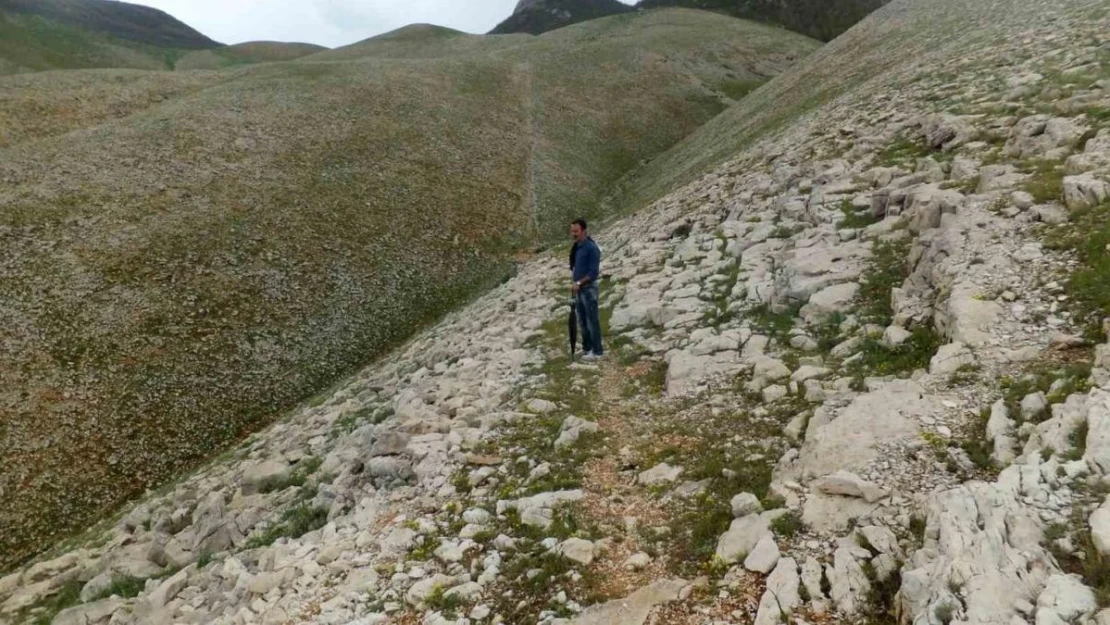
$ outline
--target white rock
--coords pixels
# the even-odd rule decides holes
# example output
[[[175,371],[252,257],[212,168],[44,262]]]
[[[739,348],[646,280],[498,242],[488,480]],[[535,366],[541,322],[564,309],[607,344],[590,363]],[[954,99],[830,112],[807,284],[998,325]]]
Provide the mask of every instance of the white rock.
[[[792,558],[782,558],[778,562],[773,571],[766,581],[766,589],[760,601],[754,625],[779,625],[790,620],[784,617],[791,616],[802,604],[797,563]],[[821,597],[820,593],[816,595],[811,594],[811,598],[817,599]],[[818,580],[818,591],[820,584]]]
[[[772,534],[765,534],[760,539],[749,555],[745,559],[743,564],[744,568],[750,571],[766,574],[772,570],[778,562],[780,557],[780,552]]]
[[[629,557],[625,562],[624,567],[629,570],[638,571],[647,567],[653,560],[649,554],[643,552],[639,552]]]
[[[812,487],[825,494],[861,498],[870,503],[876,502],[888,496],[889,492],[871,483],[864,480],[857,475],[847,471],[837,471],[813,482]]]
[[[569,538],[559,545],[558,550],[559,554],[568,559],[583,565],[587,566],[594,560],[596,552],[596,548],[595,544],[587,540],[576,538]]]
[[[731,501],[731,507],[734,518],[738,518],[753,514],[762,512],[763,508],[759,498],[750,493],[740,493],[733,497]]]
[[[963,366],[975,364],[975,358],[965,344],[960,342],[955,342],[941,346],[931,360],[929,370],[931,374],[942,375],[954,373]]]
[[[673,483],[681,476],[684,471],[684,467],[672,466],[665,463],[662,463],[652,468],[640,473],[637,478],[637,483],[643,486],[651,486],[668,483]]]

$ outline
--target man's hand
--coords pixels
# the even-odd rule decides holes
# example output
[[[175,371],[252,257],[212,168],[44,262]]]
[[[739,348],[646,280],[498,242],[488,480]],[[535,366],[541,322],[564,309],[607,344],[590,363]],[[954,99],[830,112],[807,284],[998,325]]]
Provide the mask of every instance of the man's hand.
[[[572,294],[576,296],[579,294],[581,287],[579,283],[578,282],[574,282],[572,286]]]

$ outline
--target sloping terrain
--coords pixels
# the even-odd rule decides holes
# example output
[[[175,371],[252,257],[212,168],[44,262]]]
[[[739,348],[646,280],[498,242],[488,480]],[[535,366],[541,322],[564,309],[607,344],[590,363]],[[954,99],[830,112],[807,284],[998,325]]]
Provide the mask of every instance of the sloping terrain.
[[[831,41],[890,0],[641,0],[636,8],[685,7],[719,12],[741,18],[773,23],[822,41]]]
[[[1110,70],[1110,6],[1095,0],[963,2],[959,0],[896,0],[848,33],[848,43],[817,55],[752,96],[791,95],[792,107],[714,142],[722,164],[699,174],[631,216],[596,234],[604,251],[602,297],[608,354],[599,364],[570,363],[566,352],[565,258],[561,250],[533,258],[518,275],[228,454],[0,582],[0,610],[17,622],[52,618],[61,623],[266,622],[598,625],[745,623],[1098,625],[1110,617],[1110,520],[1105,483],[1110,466],[1110,352],[1104,320],[1110,307]]]
[[[328,49],[314,44],[258,41],[238,44],[207,50],[196,51],[185,54],[175,63],[175,69],[181,71],[203,69],[220,69],[238,65],[259,63],[289,61],[323,51]]]
[[[535,0],[519,2],[513,14],[492,30],[491,34],[525,33],[538,34],[561,28],[567,25],[606,16],[640,10],[677,7],[712,11],[740,18],[774,24],[822,41],[831,41],[890,0],[641,0],[635,7],[613,0]]]
[[[77,27],[58,23],[39,16],[0,11],[0,75],[58,69],[106,68],[171,69],[176,55],[174,51],[123,40]]]
[[[175,60],[181,51],[215,48],[220,45],[162,11],[144,6],[105,0],[0,0],[0,74],[57,69],[103,68],[173,69]]]
[[[616,0],[522,0],[515,8],[513,14],[497,25],[490,34],[526,33],[536,35],[577,23],[590,20],[635,11],[632,7]]]
[[[6,565],[26,557],[134,494],[175,476],[370,360],[467,297],[508,277],[510,254],[562,232],[569,215],[595,214],[604,187],[723,110],[740,84],[748,90],[814,50],[816,42],[715,14],[678,10],[589,22],[495,52],[394,59],[363,55],[338,62],[330,51],[292,62],[199,73],[82,72],[0,79],[7,145],[0,150],[0,243],[9,253],[0,258],[0,376],[7,381],[0,395],[0,452],[8,460],[0,472],[0,552]],[[29,121],[23,112],[38,109],[58,126]],[[115,82],[116,90],[96,86],[99,79]]]

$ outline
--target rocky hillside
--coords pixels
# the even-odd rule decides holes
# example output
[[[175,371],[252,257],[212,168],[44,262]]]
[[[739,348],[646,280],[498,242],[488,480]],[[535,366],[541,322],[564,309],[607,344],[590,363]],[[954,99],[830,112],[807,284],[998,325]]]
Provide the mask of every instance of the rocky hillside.
[[[664,150],[728,106],[739,91],[750,90],[815,49],[815,41],[702,11],[671,11],[611,22],[598,20],[493,51],[440,48],[442,56],[398,59],[372,56],[376,42],[298,60],[212,72],[52,72],[0,78],[0,246],[10,252],[0,257],[0,374],[9,389],[0,393],[0,493],[0,557],[6,566],[23,559],[127,499],[184,472],[382,353],[450,308],[508,277],[514,255],[562,232],[572,214],[596,215],[603,191],[630,168]]]
[[[490,34],[526,33],[536,35],[576,23],[608,16],[631,12],[634,8],[617,0],[520,0],[514,10],[513,14],[494,28]]]
[[[897,0],[669,152],[670,163],[700,144],[714,151],[658,183],[674,190],[597,233],[605,257],[602,303],[609,355],[597,365],[567,361],[564,252],[537,255],[509,280],[226,455],[0,580],[0,614],[15,623],[339,623],[611,625],[756,623],[1100,625],[1110,620],[1110,350],[1105,319],[1110,308],[1110,137],[1110,7],[1100,0]],[[733,116],[756,106],[750,123]]]

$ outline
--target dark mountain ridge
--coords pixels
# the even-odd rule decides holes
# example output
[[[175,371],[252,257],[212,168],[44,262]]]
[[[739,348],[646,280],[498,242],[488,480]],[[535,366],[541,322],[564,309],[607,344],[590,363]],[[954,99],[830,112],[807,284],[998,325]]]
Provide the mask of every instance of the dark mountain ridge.
[[[780,26],[825,42],[832,40],[890,0],[642,0],[633,7],[614,0],[521,0],[511,16],[497,26],[490,34],[528,33],[538,34],[583,21],[636,10],[676,7],[705,10]]]
[[[222,45],[161,10],[149,7],[111,0],[0,0],[0,12],[34,15],[59,23],[109,35],[117,38],[159,47],[192,50],[215,48]]]

